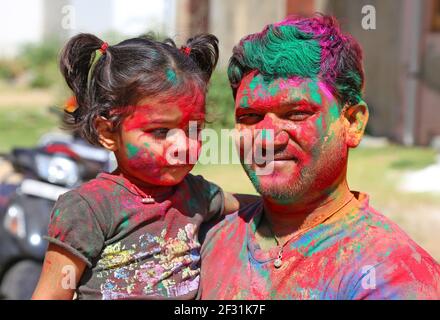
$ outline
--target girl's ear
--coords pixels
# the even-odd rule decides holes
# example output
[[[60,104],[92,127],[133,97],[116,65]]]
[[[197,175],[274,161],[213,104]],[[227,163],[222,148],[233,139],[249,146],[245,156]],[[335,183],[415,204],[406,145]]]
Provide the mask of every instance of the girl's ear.
[[[100,116],[95,121],[95,127],[98,133],[98,140],[101,145],[106,149],[114,152],[119,149],[119,138],[117,132],[113,130],[113,126],[112,122],[104,117]]]
[[[362,138],[368,121],[369,115],[368,106],[364,101],[360,101],[358,104],[350,106],[344,108],[343,113],[345,119],[346,127],[346,143],[348,147],[353,148],[358,146]]]

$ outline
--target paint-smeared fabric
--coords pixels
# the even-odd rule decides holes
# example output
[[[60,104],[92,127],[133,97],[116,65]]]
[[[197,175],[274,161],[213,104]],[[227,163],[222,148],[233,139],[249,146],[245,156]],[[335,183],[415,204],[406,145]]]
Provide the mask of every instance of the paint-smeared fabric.
[[[278,269],[273,266],[278,253],[277,247],[266,252],[260,249],[255,237],[255,230],[263,211],[262,201],[246,207],[236,214],[227,216],[207,232],[202,248],[202,258],[201,285],[198,297],[202,299],[440,299],[440,266],[431,256],[414,242],[395,224],[369,206],[367,194],[353,192],[356,196],[343,211],[337,213],[335,218],[323,223],[288,243],[284,249],[282,266]]]
[[[189,299],[194,298],[199,287],[200,269],[200,243],[198,239],[199,228],[202,223],[219,217],[223,212],[223,194],[220,188],[198,176],[188,175],[179,185],[166,189],[163,194],[158,194],[154,204],[145,204],[131,183],[122,177],[102,172],[98,177],[76,189],[61,196],[54,207],[46,239],[50,242],[60,246],[82,259],[88,266],[80,281],[77,291],[78,299],[133,299],[168,298]]]

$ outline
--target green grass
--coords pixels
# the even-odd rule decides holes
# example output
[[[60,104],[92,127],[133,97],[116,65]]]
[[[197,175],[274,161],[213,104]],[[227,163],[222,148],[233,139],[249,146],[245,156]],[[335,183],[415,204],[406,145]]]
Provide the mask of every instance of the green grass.
[[[39,108],[34,109],[28,108],[22,108],[18,107],[14,108],[10,107],[2,107],[0,110],[0,152],[7,152],[14,147],[22,147],[33,146],[37,142],[41,135],[51,130],[55,129],[58,125],[57,119],[54,115],[49,113],[47,109]]]

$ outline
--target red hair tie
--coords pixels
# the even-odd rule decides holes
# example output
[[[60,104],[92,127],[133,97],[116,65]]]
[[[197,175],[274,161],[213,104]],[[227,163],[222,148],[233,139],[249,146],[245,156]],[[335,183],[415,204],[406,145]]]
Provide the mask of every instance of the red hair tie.
[[[100,48],[99,51],[100,49],[101,54],[105,54],[108,47],[109,46],[107,42],[103,42],[103,43]]]
[[[188,56],[190,55],[191,49],[191,48],[186,46],[182,46],[180,50],[181,52]]]

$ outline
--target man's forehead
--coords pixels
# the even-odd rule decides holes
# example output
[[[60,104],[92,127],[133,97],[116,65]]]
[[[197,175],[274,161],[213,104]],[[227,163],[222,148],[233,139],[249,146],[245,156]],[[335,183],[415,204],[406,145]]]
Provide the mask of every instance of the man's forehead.
[[[295,100],[309,100],[316,104],[321,104],[324,95],[327,99],[332,99],[333,96],[325,83],[318,79],[302,78],[297,76],[287,77],[276,77],[263,75],[257,71],[252,71],[244,77],[237,92],[236,101],[237,107],[245,107],[254,104],[267,103],[274,100],[283,100],[283,102],[295,102]]]

